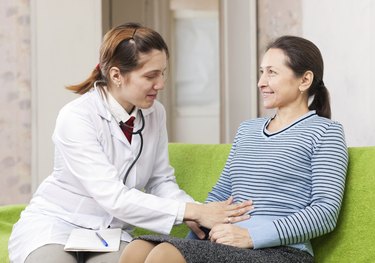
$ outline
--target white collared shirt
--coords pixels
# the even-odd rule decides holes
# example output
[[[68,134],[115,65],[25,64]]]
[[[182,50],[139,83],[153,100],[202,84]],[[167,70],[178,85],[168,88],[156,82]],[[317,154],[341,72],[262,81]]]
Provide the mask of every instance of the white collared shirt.
[[[137,117],[138,108],[135,107],[131,113],[130,115],[112,95],[104,86],[105,93],[106,91],[106,96],[102,96],[105,105],[115,119],[117,123],[123,122],[124,123],[132,116]]]

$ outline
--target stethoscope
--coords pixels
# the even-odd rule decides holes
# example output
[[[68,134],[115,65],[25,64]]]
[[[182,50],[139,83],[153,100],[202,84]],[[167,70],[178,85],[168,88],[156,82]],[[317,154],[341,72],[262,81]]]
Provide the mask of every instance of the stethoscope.
[[[136,157],[127,170],[123,179],[123,184],[125,185],[127,178],[131,170],[139,158],[142,152],[143,146],[143,140],[142,131],[144,130],[145,124],[144,116],[143,115],[142,110],[139,109],[138,112],[140,113],[142,125],[141,124],[141,128],[134,132],[132,132],[132,135],[134,135],[138,134],[140,137],[140,148],[138,153]],[[120,125],[127,125],[125,124],[121,122]]]
[[[131,170],[139,158],[142,152],[143,146],[143,140],[142,131],[144,130],[145,124],[144,116],[143,115],[142,110],[139,109],[138,112],[140,113],[141,119],[142,124],[140,129],[134,132],[132,132],[132,135],[138,134],[140,137],[141,142],[139,151],[136,157],[127,170],[123,179],[123,184],[125,185],[127,178]],[[98,80],[94,82],[94,88],[97,89],[97,83],[101,82],[104,83],[106,82],[99,80]],[[126,125],[125,123],[121,122],[120,121],[120,125]]]

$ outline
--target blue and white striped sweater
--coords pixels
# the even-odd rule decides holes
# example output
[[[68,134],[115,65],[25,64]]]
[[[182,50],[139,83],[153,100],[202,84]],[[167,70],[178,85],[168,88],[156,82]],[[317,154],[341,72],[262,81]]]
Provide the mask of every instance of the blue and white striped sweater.
[[[247,227],[254,244],[254,248],[260,248],[281,245],[303,244],[299,248],[312,252],[308,240],[332,231],[336,224],[343,196],[348,157],[342,124],[318,116],[315,111],[311,111],[284,129],[276,133],[271,134],[265,129],[271,119],[261,118],[244,122],[240,125],[227,161],[219,180],[207,197],[207,202],[225,200],[232,195],[237,202],[252,199],[255,207],[249,220],[238,225]]]

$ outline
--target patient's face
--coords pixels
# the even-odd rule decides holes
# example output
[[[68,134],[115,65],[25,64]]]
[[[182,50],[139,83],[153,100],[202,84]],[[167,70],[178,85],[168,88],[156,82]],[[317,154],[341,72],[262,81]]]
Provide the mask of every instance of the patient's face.
[[[258,82],[258,87],[260,90],[263,100],[264,107],[268,109],[275,108],[279,109],[282,108],[289,107],[296,103],[301,93],[299,87],[301,83],[301,77],[296,77],[292,69],[287,66],[287,62],[288,58],[281,49],[270,49],[265,53],[260,66],[260,78]]]

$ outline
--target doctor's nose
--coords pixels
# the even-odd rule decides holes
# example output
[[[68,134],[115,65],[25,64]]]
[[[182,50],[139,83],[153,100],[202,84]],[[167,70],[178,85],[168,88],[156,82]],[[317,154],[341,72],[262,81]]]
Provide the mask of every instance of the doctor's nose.
[[[165,79],[161,77],[160,78],[159,77],[157,81],[154,85],[153,88],[156,90],[160,90],[164,89],[165,83]]]

